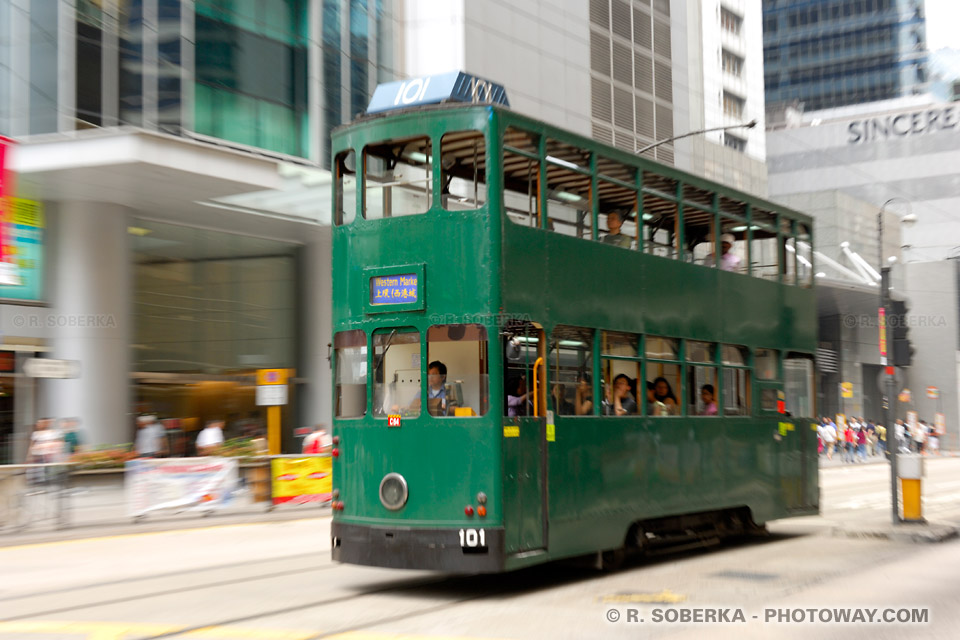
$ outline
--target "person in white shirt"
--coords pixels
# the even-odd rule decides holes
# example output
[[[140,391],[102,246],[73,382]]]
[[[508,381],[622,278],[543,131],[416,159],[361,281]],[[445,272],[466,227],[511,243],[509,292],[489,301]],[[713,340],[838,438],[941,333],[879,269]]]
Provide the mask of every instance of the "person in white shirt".
[[[157,420],[156,416],[152,415],[140,416],[137,419],[138,430],[135,442],[135,450],[139,457],[162,457],[167,455],[168,451],[167,441],[165,429]]]
[[[199,433],[196,442],[197,453],[201,456],[205,456],[216,455],[224,440],[222,430],[224,425],[223,421],[216,420],[208,422],[206,427]]]
[[[828,460],[832,459],[837,435],[836,429],[834,427],[830,422],[825,422],[819,429],[821,438],[824,444],[824,447],[826,454]]]

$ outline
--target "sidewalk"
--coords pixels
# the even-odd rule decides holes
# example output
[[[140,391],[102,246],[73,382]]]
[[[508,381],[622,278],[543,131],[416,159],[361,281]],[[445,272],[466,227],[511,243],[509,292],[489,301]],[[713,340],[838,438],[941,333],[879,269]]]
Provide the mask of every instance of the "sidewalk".
[[[280,521],[329,516],[331,512],[328,504],[309,503],[300,505],[283,504],[270,509],[270,502],[254,502],[250,493],[242,493],[230,504],[210,512],[195,508],[152,512],[137,520],[127,514],[125,491],[121,486],[101,486],[88,488],[70,489],[66,497],[69,507],[66,514],[67,526],[59,529],[52,518],[33,523],[21,533],[0,533],[0,547],[14,546],[102,536],[122,535],[243,523]]]

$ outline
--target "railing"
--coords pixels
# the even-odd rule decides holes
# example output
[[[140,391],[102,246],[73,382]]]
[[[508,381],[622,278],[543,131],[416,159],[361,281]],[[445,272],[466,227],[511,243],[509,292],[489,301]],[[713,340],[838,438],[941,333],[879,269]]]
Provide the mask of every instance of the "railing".
[[[232,515],[265,513],[281,505],[301,505],[330,506],[330,453],[234,458],[158,458],[133,460],[124,467],[100,469],[85,468],[74,463],[0,465],[0,534],[58,530],[79,526],[112,526],[128,524],[157,514],[206,516],[216,511]]]

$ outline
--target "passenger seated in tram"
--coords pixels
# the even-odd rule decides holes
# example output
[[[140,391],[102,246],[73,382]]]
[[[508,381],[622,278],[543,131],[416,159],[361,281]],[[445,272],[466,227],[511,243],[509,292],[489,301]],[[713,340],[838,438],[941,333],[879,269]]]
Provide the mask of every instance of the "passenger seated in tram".
[[[531,415],[530,407],[532,391],[526,391],[526,382],[524,376],[517,375],[510,378],[507,385],[507,417],[513,417]]]
[[[616,416],[633,415],[637,413],[638,406],[631,392],[631,382],[629,377],[624,374],[619,374],[614,378],[612,389],[608,389],[608,396],[604,403],[604,415],[612,415]]]
[[[447,370],[445,364],[438,360],[428,364],[428,411],[431,415],[438,416],[452,415],[454,407],[456,403],[454,398],[448,394],[448,388],[446,384]],[[407,410],[411,413],[419,414],[421,406],[421,395],[418,390]]]
[[[568,401],[566,397],[566,386],[562,383],[556,383],[553,388],[553,398],[554,410],[557,415],[574,415],[575,411],[574,404]]]
[[[625,248],[631,248],[632,238],[621,233],[621,228],[623,221],[622,214],[616,211],[612,211],[607,214],[607,224],[609,231],[602,239],[602,242],[608,244]]]
[[[717,405],[715,399],[715,391],[713,385],[705,384],[701,387],[700,394],[703,405],[700,415],[705,416],[716,416],[718,412]]]
[[[575,400],[575,411],[576,415],[588,415],[592,414],[593,408],[593,397],[591,381],[589,375],[583,373],[578,379]]]
[[[741,258],[731,251],[736,240],[734,235],[729,233],[721,234],[721,244],[722,254],[720,258],[720,270],[736,272],[740,270]],[[711,253],[704,261],[705,266],[714,266],[715,262],[715,254]]]
[[[677,400],[667,379],[661,376],[653,380],[653,400],[650,407],[650,415],[657,416],[676,415],[678,408]]]

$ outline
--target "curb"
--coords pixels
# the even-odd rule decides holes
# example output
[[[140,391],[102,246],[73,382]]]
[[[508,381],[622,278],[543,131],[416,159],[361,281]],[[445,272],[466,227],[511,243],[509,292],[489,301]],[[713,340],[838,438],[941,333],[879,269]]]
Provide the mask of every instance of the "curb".
[[[914,523],[905,523],[900,525],[889,525],[885,527],[872,528],[840,525],[831,528],[831,536],[836,537],[880,539],[903,543],[924,544],[939,543],[951,540],[960,536],[960,526],[944,524]]]

